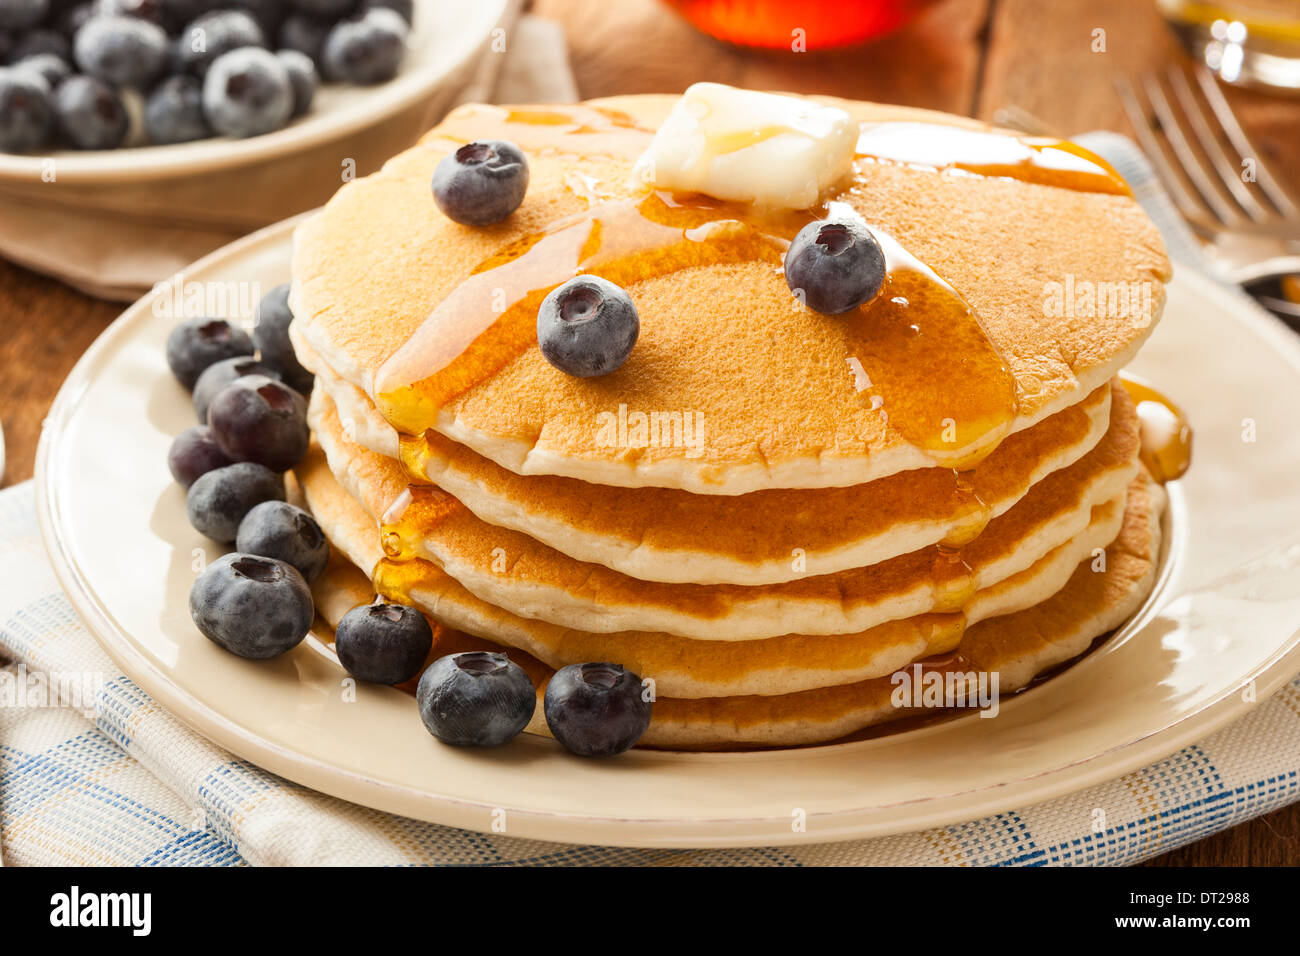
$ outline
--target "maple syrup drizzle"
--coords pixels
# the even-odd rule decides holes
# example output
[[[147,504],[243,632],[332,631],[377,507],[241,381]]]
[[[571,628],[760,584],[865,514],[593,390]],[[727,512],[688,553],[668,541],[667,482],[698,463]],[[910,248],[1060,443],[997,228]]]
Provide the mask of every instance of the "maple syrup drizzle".
[[[870,161],[933,169],[940,172],[955,170],[980,176],[1003,178],[1088,192],[1131,195],[1128,185],[1113,167],[1102,158],[1071,142],[1039,137],[1021,137],[945,125],[914,122],[886,122],[863,126],[857,145],[857,157]]]
[[[1139,420],[1140,446],[1140,458],[1154,479],[1162,484],[1181,478],[1190,467],[1192,448],[1192,430],[1184,413],[1174,402],[1143,379],[1125,372],[1120,375],[1121,383],[1135,404]]]

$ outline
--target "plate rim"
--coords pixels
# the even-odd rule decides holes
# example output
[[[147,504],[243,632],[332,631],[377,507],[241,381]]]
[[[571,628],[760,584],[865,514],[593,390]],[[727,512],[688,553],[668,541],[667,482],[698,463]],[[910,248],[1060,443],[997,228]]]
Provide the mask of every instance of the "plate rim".
[[[725,848],[835,842],[897,834],[973,820],[1077,792],[1165,758],[1250,712],[1293,678],[1300,667],[1300,629],[1241,682],[1254,681],[1259,693],[1249,703],[1229,690],[1158,729],[1084,758],[1010,780],[929,798],[843,810],[810,812],[808,831],[791,834],[788,817],[740,815],[719,819],[644,819],[597,813],[574,813],[510,807],[511,837],[606,846],[658,848]],[[58,528],[59,497],[51,467],[64,419],[77,410],[79,397],[93,381],[95,369],[148,311],[139,308],[148,295],[127,307],[97,338],[69,372],[46,416],[37,451],[34,486],[38,522],[46,551],[61,587],[94,638],[111,660],[180,722],[237,757],[294,782],[348,802],[445,825],[485,832],[485,813],[498,805],[393,784],[305,755],[265,739],[199,701],[138,650],[82,576],[60,539]],[[1198,295],[1214,298],[1256,330],[1300,373],[1300,345],[1290,340],[1284,326],[1267,315],[1234,307],[1233,293],[1188,267],[1174,280],[1191,284]],[[260,229],[205,256],[183,270],[182,278],[265,244],[289,241],[293,227],[307,213]]]

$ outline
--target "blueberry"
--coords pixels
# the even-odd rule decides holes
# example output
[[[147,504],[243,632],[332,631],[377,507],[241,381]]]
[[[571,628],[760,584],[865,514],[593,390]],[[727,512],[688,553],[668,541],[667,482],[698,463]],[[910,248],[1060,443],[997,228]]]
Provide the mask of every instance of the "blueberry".
[[[315,580],[325,568],[329,555],[329,545],[319,525],[313,517],[302,509],[282,501],[266,501],[252,508],[239,525],[235,545],[237,551],[276,559],[294,566],[309,583]]]
[[[261,27],[246,10],[221,10],[204,14],[191,22],[182,30],[176,42],[178,61],[182,69],[200,76],[204,75],[215,61],[225,53],[245,47],[266,47],[266,39]]]
[[[253,340],[260,352],[263,363],[276,371],[286,383],[303,395],[310,395],[315,377],[300,364],[289,338],[288,329],[293,317],[288,305],[290,287],[287,283],[276,287],[262,297],[259,303],[253,336]]]
[[[197,317],[176,326],[169,335],[166,348],[167,361],[175,377],[188,389],[192,389],[201,373],[209,366],[224,359],[253,355],[254,346],[250,336],[224,319],[205,317]]]
[[[625,751],[638,742],[650,724],[652,704],[644,699],[640,677],[618,665],[605,663],[589,663],[566,666],[555,673],[548,684],[544,699],[544,714],[551,733],[567,749],[582,756],[609,756]]]
[[[91,0],[69,6],[58,13],[55,23],[58,30],[69,39],[74,38],[78,30],[92,17],[96,14],[96,4]]]
[[[126,16],[146,20],[162,27],[164,21],[164,13],[162,3],[158,0],[98,0],[96,7],[96,14]]]
[[[55,109],[52,102],[49,84],[39,73],[21,69],[0,68],[0,151],[17,152],[35,149],[46,143],[55,127]]]
[[[121,98],[109,85],[93,77],[77,74],[61,82],[54,94],[54,102],[60,134],[72,148],[88,150],[114,149],[125,141],[129,128],[129,120]]]
[[[151,142],[162,145],[193,141],[211,136],[211,131],[202,112],[201,82],[197,78],[183,74],[169,76],[153,89],[146,100],[143,117],[145,130]]]
[[[396,74],[405,51],[409,27],[399,15],[388,9],[375,8],[355,20],[342,20],[333,27],[327,37],[321,55],[323,73],[328,80],[364,85],[376,84],[392,79]]]
[[[275,371],[251,356],[241,356],[214,363],[202,372],[194,385],[192,396],[196,417],[200,423],[207,423],[209,407],[213,398],[227,386],[236,380],[247,375],[263,375],[273,378],[280,378],[279,374]]]
[[[30,31],[18,39],[9,53],[9,62],[15,65],[31,57],[46,54],[51,54],[66,62],[72,62],[71,45],[67,38],[55,30],[47,28],[42,28]]]
[[[293,93],[293,117],[305,114],[309,110],[315,94],[318,79],[313,59],[298,50],[280,50],[275,54],[287,70]]]
[[[192,586],[189,600],[192,619],[200,631],[216,644],[241,657],[262,660],[278,656],[298,645],[309,631],[314,617],[314,605],[309,587],[297,570],[281,561],[235,552],[221,557],[206,568]]]
[[[339,19],[350,13],[356,4],[356,0],[289,0],[290,6],[301,13],[316,17],[333,20]]]
[[[348,672],[359,679],[382,684],[398,684],[411,679],[419,674],[432,647],[433,633],[428,621],[416,608],[377,600],[373,603],[352,609],[341,620],[336,631],[335,646],[340,662]]]
[[[275,36],[287,12],[287,5],[284,0],[232,0],[231,6],[244,10],[255,20],[262,32],[264,38],[268,41]]]
[[[503,653],[465,652],[438,658],[422,675],[417,688],[417,702],[423,722],[431,734],[444,743],[460,746],[499,746],[520,733],[528,723],[536,709],[536,692],[525,671]]]
[[[56,55],[49,53],[44,53],[30,56],[16,62],[13,68],[27,73],[41,76],[53,91],[64,80],[73,74],[71,68],[67,62]],[[53,117],[53,109],[51,105],[51,117]]]
[[[542,354],[552,365],[568,374],[580,377],[593,377],[612,373],[624,364],[639,335],[639,317],[634,303],[622,288],[598,276],[582,275],[571,279],[548,294],[539,308],[537,322],[537,337]]]
[[[522,203],[529,181],[528,163],[519,147],[507,141],[491,140],[468,143],[441,160],[435,169],[432,185],[435,201],[444,214],[458,223],[474,226],[488,225],[505,219]]]
[[[285,495],[283,478],[261,465],[249,462],[238,462],[206,472],[194,481],[187,495],[187,513],[191,524],[195,529],[221,544],[232,544],[236,539],[240,522],[253,507],[265,501],[284,501]]]
[[[142,88],[163,71],[168,59],[168,39],[162,27],[144,20],[126,16],[98,15],[91,18],[78,30],[74,40],[74,54],[77,65],[86,73],[114,86]]]
[[[278,34],[278,48],[300,52],[311,58],[318,68],[321,63],[321,56],[325,41],[333,25],[331,21],[317,18],[301,13],[290,13],[281,24]]]
[[[210,471],[225,467],[235,462],[222,450],[206,425],[195,425],[180,433],[174,440],[169,451],[168,460],[169,468],[175,480],[187,489],[199,478]]]
[[[282,128],[291,117],[294,103],[293,89],[287,69],[274,54],[256,47],[246,47],[223,54],[211,65],[205,77],[203,91],[203,104],[209,122],[219,134],[231,137],[245,137],[263,134]]]
[[[160,21],[170,35],[178,35],[182,29],[215,5],[214,0],[156,0],[157,6],[161,14]]]
[[[311,435],[306,420],[306,404],[301,395],[283,383],[263,375],[250,375],[236,380],[216,395],[209,406],[208,422],[219,445],[236,460],[256,462],[279,473],[298,464],[307,449]]]
[[[387,8],[400,15],[408,25],[413,23],[413,0],[362,0],[360,8],[362,12],[377,8]]]
[[[25,30],[38,24],[47,15],[50,5],[49,0],[0,0],[0,30]]]
[[[883,286],[886,270],[884,254],[877,240],[863,224],[850,220],[820,220],[808,224],[799,231],[786,252],[784,270],[787,284],[812,310],[827,314],[840,314],[851,310],[874,298]]]

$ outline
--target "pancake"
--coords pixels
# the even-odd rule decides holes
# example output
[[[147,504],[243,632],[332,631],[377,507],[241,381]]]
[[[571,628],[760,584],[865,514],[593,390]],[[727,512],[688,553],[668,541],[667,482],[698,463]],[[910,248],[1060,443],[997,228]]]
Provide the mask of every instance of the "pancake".
[[[1096,638],[1117,627],[1141,605],[1154,580],[1160,547],[1160,516],[1166,499],[1163,490],[1142,470],[1129,485],[1121,530],[1106,549],[1103,571],[1092,557],[1080,564],[1057,593],[1029,609],[983,621],[968,629],[953,654],[920,665],[961,687],[980,674],[998,674],[998,692],[1004,695],[1026,686],[1034,677],[1084,653]],[[642,746],[698,750],[795,746],[833,741],[877,724],[932,711],[894,705],[895,679],[891,676],[780,695],[675,698],[660,692]],[[326,571],[314,585],[318,611],[332,628],[348,609],[371,598],[369,578],[336,550]],[[547,734],[540,704],[551,669],[529,654],[440,626],[432,657],[467,650],[507,650],[511,659],[523,666],[538,689],[539,707],[527,731]],[[309,500],[321,485],[311,479],[329,475],[319,466],[303,480]]]
[[[405,532],[407,549],[434,562],[479,598],[522,617],[535,618],[573,629],[605,633],[625,630],[658,631],[708,640],[747,640],[796,633],[815,635],[857,633],[884,622],[945,609],[953,591],[979,591],[1018,573],[1066,541],[1086,550],[1107,544],[1088,535],[1093,508],[1119,497],[1136,472],[1139,440],[1134,405],[1121,388],[1112,389],[1110,426],[1101,442],[1076,463],[1041,480],[1012,508],[991,522],[961,553],[971,575],[955,587],[945,580],[933,549],[922,549],[873,566],[764,586],[670,584],[640,581],[601,566],[576,561],[518,532],[485,524],[450,496],[438,491],[437,520],[416,522]],[[320,399],[311,424],[338,481],[376,518],[383,515],[408,487],[398,464],[348,441],[328,399]]]
[[[969,498],[959,492],[951,469],[921,469],[846,488],[759,491],[740,496],[701,496],[675,489],[599,487],[572,478],[518,475],[436,434],[430,438],[423,470],[430,481],[452,494],[484,522],[523,533],[579,561],[600,564],[634,578],[669,583],[760,585],[871,565],[938,542],[961,529],[971,518]],[[1043,477],[1078,460],[1098,443],[1109,423],[1110,387],[1107,383],[1078,403],[1007,439],[975,470],[971,489],[995,517],[1005,512]],[[298,342],[298,356],[316,375],[316,389],[333,401],[348,437],[370,451],[394,459],[399,455],[398,436],[359,389],[335,375],[304,343]]]
[[[796,306],[780,273],[767,260],[691,265],[628,283],[641,318],[641,337],[624,367],[599,379],[564,375],[530,346],[429,413],[404,411],[398,379],[375,391],[381,372],[441,301],[505,248],[526,249],[551,223],[633,199],[630,166],[675,98],[639,95],[577,108],[463,107],[374,176],[351,182],[295,232],[292,303],[297,330],[330,368],[363,391],[404,431],[418,435],[427,426],[516,474],[566,476],[618,487],[664,486],[720,496],[765,489],[841,487],[987,452],[1002,437],[1079,403],[1132,358],[1158,319],[1170,270],[1158,232],[1132,198],[998,176],[942,173],[912,164],[860,160],[856,181],[839,198],[958,291],[980,321],[962,331],[929,314],[919,327],[928,345],[909,362],[884,362],[873,329]],[[522,207],[502,224],[484,228],[461,227],[439,214],[428,184],[435,164],[461,142],[487,135],[513,139],[529,154],[530,186]],[[924,391],[953,404],[955,422],[975,421],[956,407],[978,397],[971,378],[957,379],[966,347],[982,343],[1005,361],[1007,399],[951,448],[920,443],[906,431],[908,402]],[[606,447],[595,439],[600,416],[622,406],[645,413],[692,413],[707,422],[707,439],[699,449],[671,442],[641,447]],[[1081,316],[1048,305],[1048,284],[1067,282],[1142,290],[1143,312]],[[836,101],[861,123],[916,121],[979,130],[981,125],[944,114]],[[857,360],[885,395],[883,410],[858,392],[849,361]],[[890,376],[910,376],[926,388],[889,390]]]
[[[1026,608],[1066,582],[1088,545],[1100,548],[1115,536],[1123,516],[1123,499],[1094,508],[1093,522],[1081,545],[1065,544],[1010,580],[973,595],[964,614],[930,614],[886,623],[857,634],[826,636],[788,635],[755,641],[707,641],[661,633],[631,632],[592,634],[514,615],[479,599],[430,562],[418,561],[408,588],[411,601],[432,618],[444,624],[525,651],[553,668],[599,659],[621,664],[637,673],[654,676],[662,694],[677,697],[781,694],[881,676],[920,658],[953,650],[965,626],[995,615]],[[371,567],[382,558],[371,516],[338,483],[317,447],[297,470],[308,504],[337,551],[358,567]]]

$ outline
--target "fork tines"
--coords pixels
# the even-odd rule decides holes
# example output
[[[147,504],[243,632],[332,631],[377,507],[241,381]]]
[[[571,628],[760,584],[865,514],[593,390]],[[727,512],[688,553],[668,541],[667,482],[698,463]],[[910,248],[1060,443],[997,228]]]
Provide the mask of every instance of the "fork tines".
[[[1212,74],[1204,68],[1187,69],[1172,65],[1163,75],[1145,74],[1135,82],[1121,76],[1115,85],[1142,147],[1181,214],[1199,232],[1210,236],[1227,228],[1245,231],[1277,232],[1295,228],[1297,206],[1275,180],[1241,126]]]

